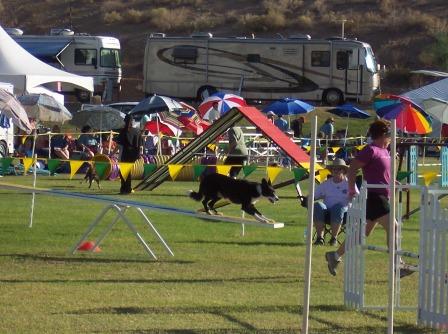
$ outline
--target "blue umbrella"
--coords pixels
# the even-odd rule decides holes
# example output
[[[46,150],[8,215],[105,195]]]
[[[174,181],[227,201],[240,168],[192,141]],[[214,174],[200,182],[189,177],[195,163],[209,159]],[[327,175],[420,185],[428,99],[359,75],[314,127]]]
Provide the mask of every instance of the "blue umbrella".
[[[293,115],[302,114],[310,112],[314,110],[314,106],[300,100],[291,98],[284,98],[274,102],[265,107],[262,111],[266,113],[270,111],[274,112],[277,115]]]
[[[371,115],[360,109],[352,105],[352,104],[347,103],[336,107],[329,110],[327,111],[338,116],[343,117],[347,117],[347,123],[345,131],[344,146],[346,145],[346,141],[348,130],[348,118],[366,119],[370,117],[371,117]]]
[[[341,105],[327,111],[338,116],[343,117],[351,118],[364,119],[371,117],[371,115],[360,109],[352,105],[348,103]]]

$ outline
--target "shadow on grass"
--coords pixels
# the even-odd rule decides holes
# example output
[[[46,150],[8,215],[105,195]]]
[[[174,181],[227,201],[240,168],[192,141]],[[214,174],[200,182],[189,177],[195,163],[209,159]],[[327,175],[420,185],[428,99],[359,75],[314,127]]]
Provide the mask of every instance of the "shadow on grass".
[[[178,242],[176,243],[197,244],[216,244],[229,245],[248,246],[252,247],[253,246],[271,246],[290,247],[294,247],[303,246],[303,243],[289,242],[267,242],[257,241],[249,242],[227,241],[220,241],[198,240],[194,240],[192,241]]]
[[[171,315],[194,314],[208,314],[220,317],[241,328],[197,329],[159,329],[155,330],[151,329],[145,330],[113,330],[110,332],[143,333],[263,333],[297,333],[299,328],[286,328],[266,329],[258,328],[243,319],[244,315],[239,316],[238,313],[262,314],[263,313],[289,313],[297,316],[298,323],[301,321],[302,307],[293,305],[267,305],[263,306],[223,306],[201,307],[117,307],[97,308],[74,311],[65,314],[83,315],[98,314],[119,315],[164,314]],[[348,327],[335,324],[334,317],[341,317],[341,312],[352,313],[342,305],[315,305],[310,307],[310,320],[319,323],[321,328],[314,330],[310,329],[310,333],[329,334],[339,333],[343,334],[350,333],[364,333],[369,334],[384,333],[387,328],[385,317],[369,313],[364,314],[385,321],[383,326],[367,326]],[[426,333],[423,329],[412,325],[395,323],[395,333]],[[314,312],[327,312],[326,317],[317,317],[312,314]],[[335,311],[339,314],[330,314]]]
[[[74,278],[66,279],[6,279],[0,279],[0,283],[13,284],[40,283],[54,283],[58,284],[71,283],[89,283],[107,284],[114,283],[127,284],[131,283],[144,284],[212,284],[216,283],[220,284],[227,283],[260,283],[264,284],[268,283],[283,284],[299,283],[304,281],[295,277],[279,276],[270,276],[266,277],[239,277],[223,279],[224,278],[211,278],[189,279],[113,279],[78,279]]]
[[[186,264],[191,264],[195,263],[194,261],[176,260],[159,260],[155,261],[148,258],[147,260],[139,259],[117,259],[103,258],[81,257],[62,257],[42,255],[26,254],[0,254],[0,257],[9,257],[21,260],[42,261],[47,262],[70,263],[77,263],[81,264],[90,263],[151,263],[163,263]]]

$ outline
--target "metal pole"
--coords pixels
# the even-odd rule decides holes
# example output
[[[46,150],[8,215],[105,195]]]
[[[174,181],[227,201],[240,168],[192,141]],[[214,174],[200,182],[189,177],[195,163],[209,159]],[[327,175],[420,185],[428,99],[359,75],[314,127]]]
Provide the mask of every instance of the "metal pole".
[[[342,23],[341,30],[341,37],[344,38],[344,33],[345,35],[344,29],[345,31],[344,27],[345,29],[345,22],[348,20],[346,19],[342,19],[341,22]]]
[[[302,329],[301,334],[308,334],[309,309],[310,297],[311,270],[312,254],[312,245],[314,205],[315,179],[316,146],[317,124],[317,115],[314,115],[314,117],[311,129],[311,138],[312,136],[310,155],[309,187],[308,204],[308,223],[307,227],[306,250],[305,274],[304,281],[305,279],[303,306]]]
[[[32,194],[32,198],[30,215],[30,219],[29,228],[31,228],[33,224],[34,210],[35,202],[35,198],[36,194],[34,191]],[[37,154],[35,154],[32,156],[34,160],[33,183],[33,188],[36,188],[36,182],[37,176],[36,172],[37,168]]]
[[[390,143],[391,151],[391,157],[390,172],[391,178],[389,186],[390,188],[390,203],[389,226],[389,287],[388,310],[388,334],[393,334],[394,330],[394,315],[395,293],[395,229],[396,194],[395,193],[396,187],[395,183],[396,173],[396,120],[393,118],[391,125],[391,145]]]

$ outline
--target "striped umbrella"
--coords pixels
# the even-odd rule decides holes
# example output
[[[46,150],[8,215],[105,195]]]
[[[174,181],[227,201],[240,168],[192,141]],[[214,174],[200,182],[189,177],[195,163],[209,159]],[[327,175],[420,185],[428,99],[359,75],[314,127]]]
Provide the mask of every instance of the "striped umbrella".
[[[217,119],[211,114],[213,111],[213,105],[217,102],[217,110],[219,113],[218,118],[220,117],[234,107],[247,106],[246,101],[240,96],[221,92],[217,92],[204,100],[199,106],[199,115],[204,119],[213,121]]]
[[[0,113],[8,118],[17,126],[28,133],[30,133],[34,126],[31,125],[26,112],[19,101],[11,94],[7,91],[0,88]]]
[[[426,117],[423,110],[416,104],[406,98],[400,96],[388,94],[381,94],[374,100],[373,107],[377,114],[379,116],[386,119],[396,119],[397,124],[397,128],[406,133],[417,134],[423,135],[432,132],[431,122]]]

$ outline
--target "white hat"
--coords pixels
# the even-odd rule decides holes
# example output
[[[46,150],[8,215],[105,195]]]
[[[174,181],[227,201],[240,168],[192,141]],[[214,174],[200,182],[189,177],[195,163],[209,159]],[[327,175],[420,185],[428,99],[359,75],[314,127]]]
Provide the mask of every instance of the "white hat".
[[[272,111],[268,111],[266,114],[266,116],[275,116],[276,114]]]
[[[347,171],[349,167],[345,162],[343,159],[337,158],[336,159],[332,161],[332,163],[326,166],[326,168],[331,170],[333,168],[344,168],[346,172]]]

